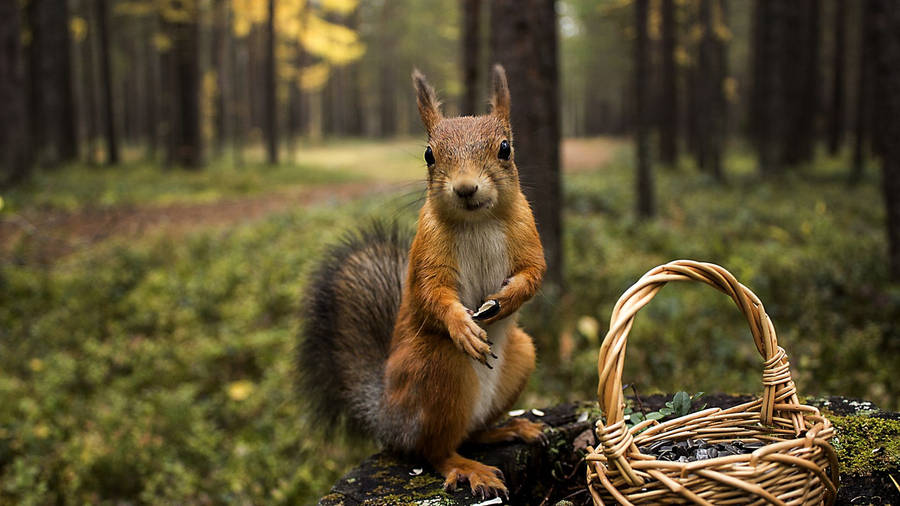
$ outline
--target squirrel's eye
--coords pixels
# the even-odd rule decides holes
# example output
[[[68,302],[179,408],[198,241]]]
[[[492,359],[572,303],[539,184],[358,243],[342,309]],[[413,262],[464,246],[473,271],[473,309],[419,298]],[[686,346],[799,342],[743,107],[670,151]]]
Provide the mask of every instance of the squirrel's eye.
[[[511,153],[511,148],[509,143],[507,140],[503,140],[500,145],[500,148],[498,154],[498,158],[502,160],[509,160]]]
[[[429,145],[425,151],[424,158],[427,164],[430,166],[435,164],[435,159],[433,154],[432,149]]]

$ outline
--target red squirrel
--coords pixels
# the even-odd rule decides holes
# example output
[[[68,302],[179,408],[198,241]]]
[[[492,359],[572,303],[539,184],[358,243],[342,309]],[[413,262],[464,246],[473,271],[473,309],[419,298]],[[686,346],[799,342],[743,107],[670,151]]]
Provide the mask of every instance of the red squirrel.
[[[434,91],[417,70],[412,74],[419,112],[429,140],[424,156],[428,167],[427,199],[421,210],[412,246],[395,227],[376,225],[360,231],[329,251],[307,287],[305,324],[298,368],[316,411],[329,426],[343,414],[355,426],[376,437],[387,448],[424,457],[445,477],[444,488],[453,491],[459,482],[467,482],[473,494],[483,497],[509,495],[499,469],[458,455],[457,449],[462,442],[534,441],[543,439],[542,425],[518,417],[499,427],[492,426],[516,401],[535,366],[533,339],[517,326],[517,311],[539,288],[546,267],[542,247],[529,204],[520,189],[510,122],[510,96],[504,69],[498,65],[493,68],[491,111],[488,115],[444,118]]]

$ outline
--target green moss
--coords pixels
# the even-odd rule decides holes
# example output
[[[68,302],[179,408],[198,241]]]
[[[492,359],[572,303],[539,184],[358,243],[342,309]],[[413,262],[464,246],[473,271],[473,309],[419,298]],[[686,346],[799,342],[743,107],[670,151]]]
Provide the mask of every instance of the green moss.
[[[837,452],[842,474],[868,474],[875,470],[882,470],[888,467],[895,467],[900,466],[900,421],[858,416],[849,416],[845,417],[826,415],[834,424],[836,431],[836,436],[832,442]]]
[[[443,482],[432,475],[423,474],[418,476],[413,477],[408,480],[404,487],[408,489],[417,489],[425,487],[431,487],[440,488]]]

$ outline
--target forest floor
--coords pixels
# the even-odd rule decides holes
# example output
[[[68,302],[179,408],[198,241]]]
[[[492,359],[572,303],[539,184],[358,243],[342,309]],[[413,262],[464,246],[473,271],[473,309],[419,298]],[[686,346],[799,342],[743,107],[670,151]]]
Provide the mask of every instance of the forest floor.
[[[3,194],[0,270],[0,503],[174,503],[311,504],[339,477],[375,450],[369,441],[320,435],[307,426],[308,407],[296,390],[295,350],[302,330],[306,281],[327,247],[352,228],[371,219],[396,220],[402,228],[412,231],[422,196],[423,144],[415,139],[384,142],[353,140],[301,147],[295,161],[272,167],[260,163],[260,153],[248,151],[244,166],[214,162],[201,172],[165,170],[133,160],[112,168],[74,166],[37,175],[28,183]],[[592,399],[597,389],[597,350],[615,301],[649,268],[680,257],[722,264],[761,298],[778,331],[778,342],[791,356],[792,375],[801,395],[838,395],[867,398],[885,409],[897,410],[900,304],[900,286],[888,283],[884,207],[874,165],[857,186],[846,185],[851,153],[832,158],[821,154],[813,163],[776,178],[759,176],[754,155],[735,146],[725,155],[727,183],[719,183],[685,159],[677,168],[655,170],[659,214],[653,221],[634,218],[634,152],[626,142],[599,140],[567,141],[564,147],[563,223],[565,294],[546,294],[523,310],[520,322],[536,340],[540,361],[516,408],[540,408],[566,401]],[[631,333],[623,376],[646,396],[662,391],[759,392],[760,361],[746,324],[729,299],[707,287],[667,286],[640,314]]]
[[[200,183],[204,180],[204,173],[158,171],[158,177],[193,178],[190,188],[176,187],[174,191],[135,195],[130,184],[111,189],[102,179],[119,176],[106,171],[75,166],[39,178],[54,178],[54,195],[34,201],[14,197],[15,212],[0,216],[0,261],[12,261],[20,252],[27,251],[29,262],[46,264],[66,255],[110,238],[136,238],[152,232],[178,236],[192,230],[228,226],[257,220],[292,209],[326,203],[340,203],[357,198],[405,190],[420,191],[423,186],[421,177],[422,165],[414,155],[421,142],[416,140],[399,140],[388,143],[357,142],[348,150],[348,141],[337,141],[303,150],[296,155],[296,171],[292,176],[288,163],[276,168],[281,185],[239,183],[226,186],[212,193]],[[563,171],[577,173],[604,167],[625,141],[613,138],[565,139],[562,148]],[[243,176],[265,179],[268,168],[262,164],[250,164],[232,171],[248,171]],[[212,168],[207,181],[215,188],[222,169]],[[316,167],[314,175],[304,174],[305,165]],[[27,192],[33,194],[41,182],[32,182]]]

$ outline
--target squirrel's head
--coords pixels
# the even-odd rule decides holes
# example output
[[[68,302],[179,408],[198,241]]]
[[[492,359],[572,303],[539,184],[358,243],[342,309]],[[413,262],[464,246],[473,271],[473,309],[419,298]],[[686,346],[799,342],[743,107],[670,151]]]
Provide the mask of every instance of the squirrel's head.
[[[518,172],[514,162],[513,140],[510,124],[510,95],[503,66],[495,65],[493,69],[491,111],[488,115],[444,118],[434,91],[420,72],[414,69],[412,76],[420,115],[428,135],[429,142],[424,154],[428,169],[428,197],[440,213],[451,218],[468,221],[477,221],[500,213],[511,203],[519,192]]]

